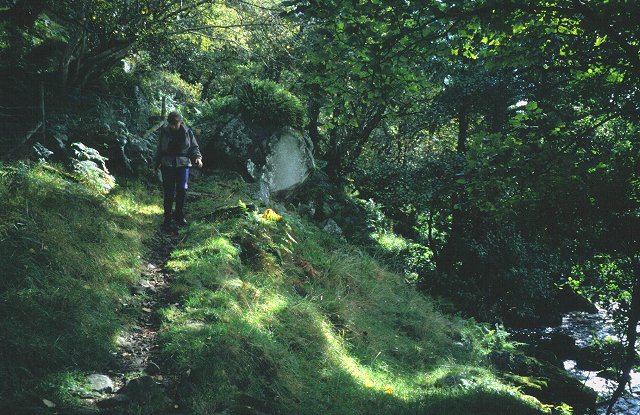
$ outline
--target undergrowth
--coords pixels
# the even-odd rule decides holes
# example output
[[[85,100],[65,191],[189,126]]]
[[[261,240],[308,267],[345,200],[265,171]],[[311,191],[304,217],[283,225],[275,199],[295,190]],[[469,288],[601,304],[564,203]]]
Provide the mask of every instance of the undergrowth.
[[[266,215],[256,208],[239,177],[221,175],[201,179],[194,187],[202,196],[188,202],[191,225],[181,232],[181,243],[167,264],[174,274],[171,284],[172,306],[164,308],[160,340],[167,372],[179,374],[176,405],[188,414],[247,413],[316,414],[548,414],[549,408],[500,381],[486,360],[490,351],[506,347],[502,334],[471,321],[440,313],[430,301],[407,285],[402,275],[392,272],[363,251],[323,231],[280,206]],[[0,165],[0,295],[0,402],[25,405],[41,403],[43,398],[63,404],[74,400],[71,391],[83,388],[83,374],[108,369],[113,363],[114,340],[133,320],[139,306],[130,294],[139,277],[146,238],[151,237],[161,213],[157,192],[135,183],[117,186],[105,195],[62,168],[45,164]]]
[[[20,164],[0,165],[0,333],[0,408],[7,404],[42,404],[41,398],[59,401],[70,400],[69,389],[80,378],[79,373],[102,370],[111,364],[115,337],[132,318],[130,288],[139,278],[145,237],[153,235],[152,226],[159,213],[158,202],[144,186],[137,184],[117,187],[106,195],[80,177],[59,167],[42,163],[34,165]]]
[[[275,209],[281,218],[250,208],[241,181],[210,178],[195,185],[196,190],[209,195],[188,206],[194,222],[183,232],[183,243],[173,254],[169,265],[175,275],[172,285],[173,294],[183,306],[165,309],[161,339],[166,360],[174,363],[173,372],[185,374],[179,395],[192,414],[263,412],[290,414],[409,414],[536,414],[548,411],[541,403],[500,382],[486,363],[486,355],[500,342],[494,330],[487,330],[473,322],[439,313],[429,300],[409,287],[402,276],[388,270],[361,250],[325,232],[279,206]]]

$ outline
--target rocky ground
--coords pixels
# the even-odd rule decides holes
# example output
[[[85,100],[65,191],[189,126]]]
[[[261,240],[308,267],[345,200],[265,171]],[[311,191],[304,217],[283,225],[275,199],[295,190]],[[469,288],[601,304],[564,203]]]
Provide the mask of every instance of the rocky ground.
[[[139,316],[128,332],[124,333],[117,339],[116,366],[104,374],[92,374],[87,377],[87,391],[82,398],[86,399],[87,407],[59,413],[82,414],[102,414],[155,413],[156,408],[161,408],[162,413],[180,413],[180,408],[177,403],[176,392],[179,377],[167,371],[167,367],[161,359],[159,354],[158,335],[161,324],[160,310],[173,304],[167,292],[171,277],[165,266],[171,253],[179,241],[179,235],[173,230],[169,232],[160,231],[153,240],[140,283],[135,294],[141,298],[139,309],[135,311]]]

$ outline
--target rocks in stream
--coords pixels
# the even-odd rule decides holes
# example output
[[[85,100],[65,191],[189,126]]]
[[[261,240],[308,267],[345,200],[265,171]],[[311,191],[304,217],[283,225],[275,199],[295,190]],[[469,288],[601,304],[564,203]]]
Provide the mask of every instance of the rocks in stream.
[[[593,303],[583,296],[577,293],[571,288],[567,286],[563,286],[559,291],[558,295],[559,297],[557,302],[559,306],[559,311],[563,313],[574,311],[581,311],[589,313],[596,313],[599,311]]]
[[[520,353],[502,352],[493,352],[489,356],[491,362],[499,370],[503,372],[506,379],[520,387],[523,392],[536,398],[545,403],[559,404],[563,402],[573,406],[575,415],[590,413],[595,409],[597,395],[595,391],[585,386],[577,379],[568,374],[563,368],[546,361],[533,358]]]

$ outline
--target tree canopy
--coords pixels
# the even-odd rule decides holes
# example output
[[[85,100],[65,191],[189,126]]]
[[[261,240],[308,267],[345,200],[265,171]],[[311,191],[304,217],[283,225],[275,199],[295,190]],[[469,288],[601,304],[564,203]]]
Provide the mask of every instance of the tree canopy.
[[[621,367],[622,380],[635,360],[635,328],[640,318],[640,140],[640,3],[630,0],[302,0],[170,0],[61,0],[10,0],[0,5],[0,122],[7,133],[0,141],[7,157],[33,157],[34,131],[42,127],[42,146],[63,161],[74,138],[126,162],[131,174],[131,163],[142,165],[152,144],[147,133],[167,105],[180,110],[203,135],[203,144],[212,143],[234,110],[258,125],[287,121],[310,137],[320,170],[346,200],[357,199],[368,213],[386,215],[391,222],[373,221],[376,235],[398,235],[415,243],[401,255],[403,268],[423,290],[448,298],[476,317],[518,325],[543,324],[559,312],[559,287],[568,287],[609,309],[628,340],[627,362]],[[133,143],[138,136],[136,158],[126,153]],[[321,212],[314,215],[326,220],[332,215]]]

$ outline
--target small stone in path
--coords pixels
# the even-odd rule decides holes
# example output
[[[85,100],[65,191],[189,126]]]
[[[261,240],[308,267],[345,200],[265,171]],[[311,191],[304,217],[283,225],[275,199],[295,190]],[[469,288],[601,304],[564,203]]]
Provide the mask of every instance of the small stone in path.
[[[108,376],[100,374],[92,374],[87,377],[87,381],[89,382],[89,386],[92,391],[101,392],[112,392],[114,385],[112,381]]]
[[[133,342],[129,339],[123,336],[118,336],[116,339],[116,345],[121,348],[127,351],[133,351],[134,347],[134,346]]]

